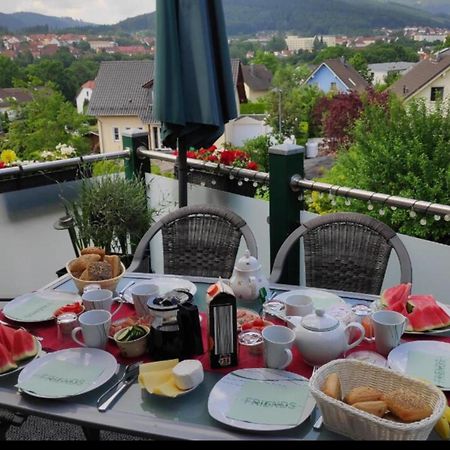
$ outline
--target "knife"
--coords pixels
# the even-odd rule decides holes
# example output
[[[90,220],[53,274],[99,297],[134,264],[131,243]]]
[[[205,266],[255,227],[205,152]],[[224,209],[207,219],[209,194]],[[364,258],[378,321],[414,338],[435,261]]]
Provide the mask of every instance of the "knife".
[[[114,392],[109,398],[99,405],[97,407],[100,412],[106,411],[112,404],[116,400],[125,393],[126,389],[138,379],[138,373],[134,373],[126,378],[118,384],[117,388]]]

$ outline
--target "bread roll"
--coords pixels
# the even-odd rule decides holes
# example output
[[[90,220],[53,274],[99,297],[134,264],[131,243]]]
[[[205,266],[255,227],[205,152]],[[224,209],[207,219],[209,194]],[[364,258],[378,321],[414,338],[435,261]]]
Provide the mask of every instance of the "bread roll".
[[[88,275],[90,281],[98,281],[107,280],[112,278],[112,269],[109,263],[101,261],[90,263],[87,269]]]
[[[321,390],[325,394],[335,399],[340,400],[341,400],[341,386],[338,374],[336,373],[331,373],[326,378]]]
[[[374,415],[378,417],[382,417],[387,413],[388,409],[386,402],[381,400],[377,400],[379,401],[372,401],[358,402],[353,404],[352,406],[356,408],[364,411]]]
[[[110,264],[112,268],[112,278],[114,278],[121,274],[121,270],[122,270],[119,256],[115,255],[105,255],[104,258],[104,262],[106,262]]]
[[[432,408],[424,402],[425,401],[412,391],[404,389],[399,389],[384,395],[383,398],[392,414],[405,422],[419,421],[428,417],[432,414]]]
[[[88,271],[86,268],[81,274],[79,277],[79,279],[84,281],[88,281],[90,280],[89,276]]]
[[[345,397],[344,401],[352,406],[354,403],[381,400],[383,396],[382,392],[369,386],[361,386],[352,389]]]
[[[81,256],[82,255],[92,254],[96,254],[100,256],[100,260],[104,260],[103,259],[105,255],[105,249],[93,246],[90,247],[84,248],[80,251]]]

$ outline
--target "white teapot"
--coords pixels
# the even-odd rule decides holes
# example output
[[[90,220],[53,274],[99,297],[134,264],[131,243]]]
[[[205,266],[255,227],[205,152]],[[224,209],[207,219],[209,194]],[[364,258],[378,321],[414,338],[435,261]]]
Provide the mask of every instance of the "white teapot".
[[[255,257],[251,256],[249,251],[246,249],[244,256],[239,259],[234,268],[233,273],[230,279],[230,285],[237,300],[248,301],[252,301],[257,299],[259,295],[260,289],[265,288],[267,293],[269,289],[269,283],[262,271],[262,266]]]
[[[314,313],[305,316],[295,328],[295,343],[305,362],[313,366],[324,364],[339,357],[343,353],[356,346],[362,341],[365,335],[364,327],[360,323],[352,322],[345,326],[336,318],[327,314],[321,309],[316,309]],[[361,334],[359,338],[354,342],[350,344],[348,343],[350,333],[346,332],[351,328],[356,328],[360,330]]]

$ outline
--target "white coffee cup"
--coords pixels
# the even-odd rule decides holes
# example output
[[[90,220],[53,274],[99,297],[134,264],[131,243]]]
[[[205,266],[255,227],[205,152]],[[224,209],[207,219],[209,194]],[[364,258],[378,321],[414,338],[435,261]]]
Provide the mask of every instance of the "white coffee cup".
[[[285,302],[285,310],[286,316],[305,316],[312,313],[314,311],[313,300],[311,296],[300,294],[293,294],[286,297]]]
[[[156,298],[159,294],[159,287],[151,282],[146,283],[140,283],[133,286],[131,290],[131,294],[136,312],[138,316],[144,316],[149,314],[150,312],[147,306],[147,302]]]
[[[405,330],[406,326],[406,317],[396,311],[383,310],[381,311],[376,311],[372,316],[374,330],[375,342],[377,352],[385,356],[394,348],[399,345],[401,337]]]
[[[293,356],[291,349],[295,339],[295,332],[287,327],[276,325],[263,328],[262,333],[264,344],[264,361],[266,367],[276,369],[284,369],[292,362]]]
[[[82,298],[83,305],[85,306],[86,311],[97,310],[104,310],[111,311],[112,305],[115,299],[118,299],[113,297],[113,292],[109,290],[105,289],[97,289],[95,290],[91,290],[83,293]],[[119,311],[123,304],[122,301],[112,314],[113,316]]]
[[[80,345],[87,347],[93,347],[103,349],[105,348],[107,343],[111,324],[111,318],[112,316],[110,312],[106,310],[92,310],[84,312],[80,315],[78,320],[80,325],[72,330],[72,339]],[[80,330],[82,333],[84,343],[77,339],[77,334]]]

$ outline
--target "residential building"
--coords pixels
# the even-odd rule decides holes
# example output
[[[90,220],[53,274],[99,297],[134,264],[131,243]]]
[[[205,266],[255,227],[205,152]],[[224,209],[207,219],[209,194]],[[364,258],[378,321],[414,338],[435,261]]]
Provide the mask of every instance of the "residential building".
[[[107,49],[113,47],[117,45],[114,41],[94,40],[88,41],[88,42],[92,50],[96,51],[97,53],[102,51],[103,49]]]
[[[318,35],[311,37],[301,37],[293,35],[288,35],[285,40],[287,46],[290,51],[297,51],[301,50],[306,51],[313,51],[315,42],[317,41],[324,44],[329,47],[332,47],[336,46],[336,36],[330,35]]]
[[[77,110],[80,114],[84,113],[91,99],[92,93],[95,87],[95,80],[89,80],[83,84],[76,98]]]
[[[418,63],[402,77],[393,84],[388,90],[396,94],[406,102],[412,99],[422,99],[426,104],[428,108],[432,109],[438,100],[450,100],[450,55],[443,53],[434,54],[430,59],[424,60]]]
[[[14,120],[16,116],[16,112],[14,108],[15,104],[19,105],[30,102],[33,98],[31,93],[28,90],[20,88],[0,88],[0,114],[5,115],[3,114],[7,113],[10,120]]]
[[[380,84],[384,84],[385,80],[388,75],[397,74],[403,75],[409,71],[416,63],[412,62],[406,62],[401,61],[397,62],[379,63],[373,64],[369,64],[368,67],[369,71],[373,74],[373,78],[372,85]]]
[[[273,75],[270,70],[268,70],[264,64],[251,64],[249,65],[243,65],[242,68],[245,90],[247,99],[253,102],[265,95],[269,92],[271,88]]]
[[[102,153],[122,150],[122,132],[128,129],[141,129],[148,132],[148,142],[149,148],[161,148],[160,124],[153,116],[152,110],[153,100],[153,84],[154,62],[150,59],[140,61],[110,61],[101,63],[95,82],[95,87],[93,91],[87,113],[97,117],[100,147]],[[233,80],[236,87],[236,102],[239,110],[239,104],[247,101],[244,84],[241,63],[239,59],[232,59]],[[218,143],[224,142],[223,137]]]
[[[352,91],[361,92],[367,89],[369,83],[347,62],[342,58],[338,59],[332,59],[326,60],[317,67],[305,81],[306,84],[311,85],[317,85],[325,94],[331,91],[338,92],[348,93]]]

